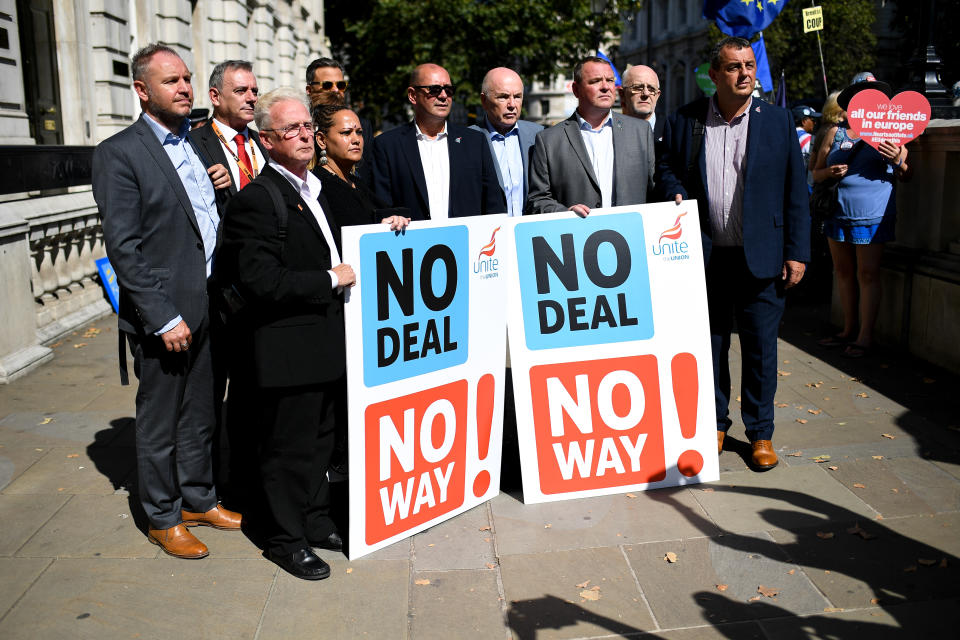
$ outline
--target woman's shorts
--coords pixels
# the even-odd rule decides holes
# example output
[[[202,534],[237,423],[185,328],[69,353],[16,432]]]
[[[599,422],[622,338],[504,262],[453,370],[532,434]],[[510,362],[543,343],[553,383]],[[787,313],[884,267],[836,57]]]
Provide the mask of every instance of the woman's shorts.
[[[885,216],[880,223],[866,226],[854,226],[831,219],[826,220],[823,225],[823,232],[828,238],[838,242],[845,242],[860,245],[889,242],[895,240],[895,216]]]

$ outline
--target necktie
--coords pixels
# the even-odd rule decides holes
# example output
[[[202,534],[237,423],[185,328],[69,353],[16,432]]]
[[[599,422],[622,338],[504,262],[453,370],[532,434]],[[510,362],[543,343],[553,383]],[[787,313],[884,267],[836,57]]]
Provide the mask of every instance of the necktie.
[[[246,139],[243,135],[239,133],[235,136],[234,140],[237,146],[237,156],[239,161],[250,173],[252,176],[252,166],[245,147],[245,143]],[[243,169],[239,169],[239,189],[243,189],[250,181]]]

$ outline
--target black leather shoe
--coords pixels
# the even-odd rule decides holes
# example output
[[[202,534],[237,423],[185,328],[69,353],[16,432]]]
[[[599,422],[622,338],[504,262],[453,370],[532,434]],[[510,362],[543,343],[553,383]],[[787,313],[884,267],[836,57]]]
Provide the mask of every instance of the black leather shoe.
[[[321,580],[330,576],[330,566],[316,555],[310,548],[305,547],[291,554],[278,554],[268,551],[267,558],[295,577],[307,580]]]
[[[325,538],[321,540],[307,540],[311,547],[335,551],[340,551],[343,547],[343,541],[338,532],[334,531]]]

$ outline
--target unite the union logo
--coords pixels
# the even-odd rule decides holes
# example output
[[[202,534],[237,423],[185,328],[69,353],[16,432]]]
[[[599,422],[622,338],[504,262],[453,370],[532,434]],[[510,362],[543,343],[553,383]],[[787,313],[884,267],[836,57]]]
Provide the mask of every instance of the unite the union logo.
[[[473,270],[475,274],[478,274],[480,279],[486,279],[499,277],[498,269],[499,259],[494,256],[496,249],[496,236],[501,227],[497,226],[492,233],[489,242],[480,249],[477,259],[473,264]]]
[[[651,245],[652,255],[661,256],[664,261],[672,261],[689,259],[689,246],[687,242],[680,239],[683,233],[682,219],[688,212],[682,212],[677,217],[673,225],[668,228],[661,233],[656,244]]]

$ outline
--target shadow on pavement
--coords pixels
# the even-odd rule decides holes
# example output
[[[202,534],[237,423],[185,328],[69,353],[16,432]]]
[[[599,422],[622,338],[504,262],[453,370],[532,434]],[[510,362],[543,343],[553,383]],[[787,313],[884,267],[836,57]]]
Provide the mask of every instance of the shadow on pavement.
[[[606,630],[611,634],[616,634],[623,637],[635,637],[643,633],[641,630],[605,616],[600,615],[556,596],[547,595],[540,598],[511,602],[507,615],[508,624],[518,640],[536,640],[538,631],[545,629],[557,630],[583,622],[598,626]],[[643,638],[655,638],[659,636],[644,634]]]
[[[148,527],[147,519],[138,499],[136,463],[134,463],[132,472],[124,458],[135,458],[134,442],[135,432],[135,419],[131,417],[111,419],[110,428],[96,432],[94,442],[87,446],[87,455],[101,474],[108,478],[115,490],[125,489],[128,493],[128,507],[138,529],[146,535]],[[117,446],[122,442],[127,444],[124,446]],[[117,472],[123,468],[123,473]]]

